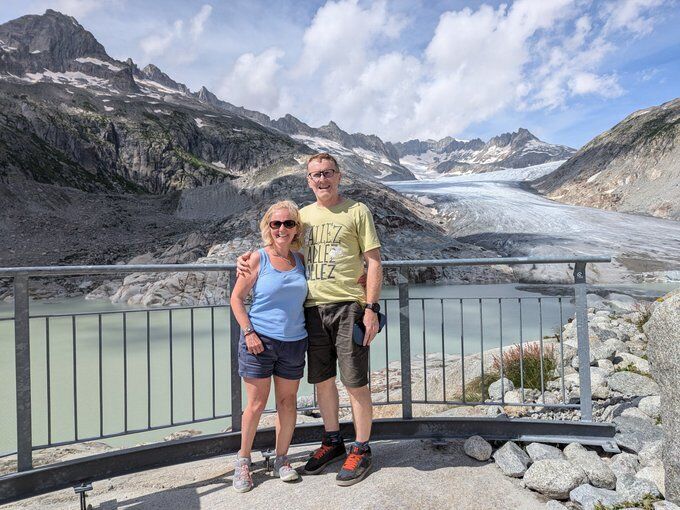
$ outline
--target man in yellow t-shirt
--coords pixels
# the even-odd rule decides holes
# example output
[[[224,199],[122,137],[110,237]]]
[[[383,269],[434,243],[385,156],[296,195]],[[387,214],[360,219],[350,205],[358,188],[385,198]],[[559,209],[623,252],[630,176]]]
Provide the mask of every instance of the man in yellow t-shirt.
[[[319,474],[332,462],[341,459],[346,459],[335,480],[339,485],[346,486],[362,481],[372,466],[372,457],[369,443],[372,421],[372,404],[368,381],[369,346],[378,331],[379,296],[382,284],[382,267],[380,257],[380,245],[370,211],[364,204],[339,196],[339,186],[342,176],[338,163],[331,154],[321,153],[309,158],[307,166],[307,181],[316,198],[316,202],[301,209],[300,216],[305,228],[303,246],[308,284],[308,294],[305,306],[306,328],[309,336],[308,359],[308,381],[316,386],[317,398],[325,429],[321,445],[305,465],[304,474]],[[340,368],[340,378],[349,393],[356,436],[348,454],[339,431],[339,399],[336,382],[338,364]],[[364,344],[359,346],[353,339],[354,324],[361,321],[365,327]],[[364,271],[364,261],[367,265],[365,290],[357,281]],[[242,255],[239,259],[239,272],[247,269]]]
[[[364,204],[339,196],[339,185],[342,176],[337,161],[326,152],[310,157],[307,167],[308,185],[315,194],[316,202],[301,209],[300,213],[305,229],[303,245],[308,283],[308,295],[305,305],[306,328],[309,336],[308,359],[308,382],[315,384],[325,430],[321,445],[307,462],[304,472],[308,474],[320,474],[329,463],[341,458],[346,459],[336,478],[338,485],[352,485],[365,477],[372,465],[371,451],[368,444],[372,420],[372,403],[368,383],[369,344],[378,332],[378,302],[382,281],[382,268],[380,260],[380,245],[370,211]],[[356,437],[348,456],[339,430],[338,407],[338,393],[335,380],[338,364],[340,368],[340,379],[347,389],[352,407]],[[361,320],[367,328],[363,345],[359,345],[352,339],[354,324]],[[364,260],[367,265],[366,290],[356,280],[364,273]]]

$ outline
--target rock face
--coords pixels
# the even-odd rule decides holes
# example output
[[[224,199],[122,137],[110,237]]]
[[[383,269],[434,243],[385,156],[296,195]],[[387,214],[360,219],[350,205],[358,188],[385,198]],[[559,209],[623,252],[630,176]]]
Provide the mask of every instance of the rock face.
[[[409,168],[426,166],[428,171],[441,173],[456,172],[484,172],[504,168],[521,168],[553,161],[565,160],[575,153],[575,149],[560,145],[549,144],[538,139],[525,128],[519,128],[518,132],[502,134],[491,139],[486,143],[479,139],[465,141],[447,137],[438,141],[431,140],[421,141],[417,139],[393,144],[403,163]]]
[[[663,302],[657,304],[649,320],[644,327],[649,339],[649,357],[651,364],[652,373],[659,384],[661,391],[661,418],[664,429],[664,439],[663,458],[665,469],[666,491],[666,498],[672,502],[680,504],[680,435],[680,371],[680,350],[678,346],[680,342],[680,290],[677,290],[663,298]]]
[[[612,128],[593,139],[554,172],[534,183],[536,189],[554,199],[569,203],[627,212],[641,213],[672,219],[680,219],[680,202],[677,198],[680,186],[680,98],[660,105],[637,111]]]

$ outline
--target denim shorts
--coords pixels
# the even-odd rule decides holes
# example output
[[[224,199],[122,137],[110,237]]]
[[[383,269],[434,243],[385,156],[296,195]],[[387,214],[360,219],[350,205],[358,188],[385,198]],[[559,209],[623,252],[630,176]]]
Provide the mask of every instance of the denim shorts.
[[[244,335],[241,333],[238,352],[239,375],[244,378],[268,378],[274,375],[285,379],[296,380],[302,379],[305,366],[305,356],[308,344],[308,338],[295,341],[282,341],[263,336],[258,334],[265,350],[258,354],[248,353]]]

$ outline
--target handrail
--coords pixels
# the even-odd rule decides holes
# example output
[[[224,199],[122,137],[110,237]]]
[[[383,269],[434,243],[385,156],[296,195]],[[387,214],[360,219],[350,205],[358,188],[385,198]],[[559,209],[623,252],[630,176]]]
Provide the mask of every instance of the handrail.
[[[29,276],[58,275],[86,275],[106,273],[163,272],[214,271],[223,271],[237,268],[235,263],[227,264],[163,264],[107,265],[59,266],[0,268],[0,277]],[[394,268],[404,267],[453,266],[496,265],[545,264],[570,263],[607,263],[612,261],[610,256],[575,256],[573,257],[524,257],[490,258],[448,259],[409,260],[388,260],[382,262],[383,267]]]

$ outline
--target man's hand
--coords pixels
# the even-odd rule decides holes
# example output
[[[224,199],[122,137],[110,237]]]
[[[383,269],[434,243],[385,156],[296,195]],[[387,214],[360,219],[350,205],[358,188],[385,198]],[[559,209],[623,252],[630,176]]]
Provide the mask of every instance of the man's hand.
[[[250,268],[248,262],[252,252],[248,251],[241,255],[237,259],[237,269],[236,271],[237,277],[244,277],[250,274]]]
[[[366,309],[364,313],[363,322],[365,328],[365,332],[363,346],[368,347],[378,332],[379,324],[378,317],[376,313],[369,309]]]
[[[257,334],[258,333],[253,332],[245,336],[245,339],[247,350],[250,353],[256,355],[264,351],[265,350],[263,345]]]

